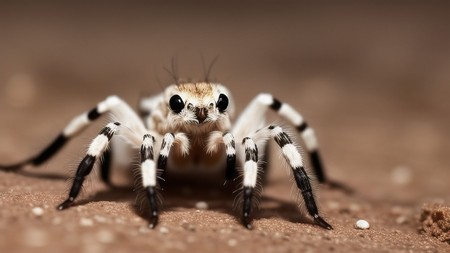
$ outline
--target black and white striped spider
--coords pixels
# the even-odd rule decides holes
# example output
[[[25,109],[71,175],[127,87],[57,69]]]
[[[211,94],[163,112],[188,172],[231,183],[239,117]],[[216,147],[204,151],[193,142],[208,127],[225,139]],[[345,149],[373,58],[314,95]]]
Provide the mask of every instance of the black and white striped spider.
[[[129,105],[117,96],[111,96],[97,104],[95,108],[76,117],[67,125],[59,136],[44,150],[36,156],[21,163],[11,166],[4,166],[0,168],[14,170],[28,164],[36,166],[42,164],[58,151],[68,140],[81,132],[93,121],[107,113],[117,121],[107,124],[93,140],[79,165],[67,199],[56,208],[62,210],[72,206],[79,193],[85,179],[92,170],[96,161],[103,157],[102,171],[106,171],[109,165],[108,158],[111,154],[108,147],[112,138],[116,136],[134,150],[140,149],[140,186],[145,190],[150,210],[149,226],[153,228],[158,223],[159,209],[157,199],[159,180],[165,170],[215,170],[220,169],[224,170],[226,180],[235,179],[239,173],[242,177],[242,221],[245,227],[252,228],[252,204],[259,196],[254,193],[260,179],[259,175],[261,171],[259,153],[265,153],[269,139],[274,139],[293,173],[296,184],[305,203],[308,212],[319,226],[328,229],[333,229],[320,215],[315,201],[310,179],[305,170],[302,156],[288,134],[278,125],[265,125],[265,115],[269,107],[277,112],[280,116],[294,125],[303,139],[314,170],[319,182],[326,182],[318,151],[318,144],[313,130],[299,113],[286,103],[282,103],[269,94],[260,94],[254,98],[237,120],[235,124],[231,123],[234,107],[230,92],[223,85],[209,82],[175,84],[167,87],[164,92],[156,96],[143,99],[138,108],[146,114],[141,118],[133,111]]]

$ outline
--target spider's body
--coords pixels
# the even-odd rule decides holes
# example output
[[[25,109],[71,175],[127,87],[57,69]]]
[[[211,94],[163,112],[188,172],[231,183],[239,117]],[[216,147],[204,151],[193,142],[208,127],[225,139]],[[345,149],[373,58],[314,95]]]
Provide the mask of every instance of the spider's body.
[[[182,147],[173,149],[168,159],[168,167],[183,170],[193,169],[198,170],[210,170],[223,169],[225,154],[223,147],[213,152],[207,152],[206,146],[212,132],[219,132],[223,133],[227,131],[231,128],[230,117],[234,111],[229,109],[234,107],[226,101],[220,101],[223,103],[228,103],[227,111],[221,111],[220,106],[216,105],[219,99],[220,95],[230,97],[227,89],[221,85],[203,82],[201,83],[188,83],[170,86],[166,88],[165,92],[155,97],[142,100],[140,107],[141,113],[145,113],[144,122],[149,129],[154,129],[158,135],[163,136],[167,133],[181,133],[184,135],[179,135],[179,143]],[[176,110],[172,110],[170,105],[171,101]]]
[[[326,182],[319,157],[317,142],[313,131],[306,123],[301,115],[287,104],[282,103],[268,94],[259,94],[248,106],[233,125],[231,120],[234,110],[234,103],[228,90],[223,85],[208,82],[184,83],[170,86],[162,93],[156,96],[143,99],[139,105],[139,110],[143,116],[139,117],[128,104],[116,96],[112,96],[99,103],[95,108],[78,116],[71,121],[62,132],[46,149],[36,156],[16,165],[0,167],[4,169],[17,169],[27,164],[39,165],[51,157],[71,138],[78,134],[93,121],[105,114],[109,114],[115,121],[106,125],[92,142],[78,168],[68,197],[57,209],[62,210],[72,206],[81,188],[86,176],[91,172],[96,161],[102,160],[102,171],[107,174],[111,152],[108,147],[112,138],[121,137],[119,143],[126,143],[134,150],[139,150],[140,176],[140,186],[145,190],[150,210],[150,226],[154,227],[158,222],[159,208],[156,198],[160,178],[165,170],[208,171],[222,169],[227,180],[236,179],[238,174],[242,174],[242,221],[247,228],[251,228],[252,203],[258,197],[254,190],[260,180],[261,169],[259,165],[261,161],[259,154],[264,154],[268,140],[274,139],[293,173],[297,187],[305,202],[307,210],[317,224],[328,229],[333,228],[319,215],[309,177],[306,173],[301,155],[289,136],[279,125],[265,125],[265,113],[269,107],[296,127],[304,141],[319,182]]]

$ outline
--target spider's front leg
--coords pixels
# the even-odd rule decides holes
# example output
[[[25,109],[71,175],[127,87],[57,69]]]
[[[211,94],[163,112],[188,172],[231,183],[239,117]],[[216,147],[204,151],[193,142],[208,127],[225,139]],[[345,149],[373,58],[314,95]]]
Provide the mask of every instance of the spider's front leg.
[[[184,133],[167,133],[163,137],[159,154],[157,166],[154,160],[154,153],[155,137],[149,134],[144,135],[140,153],[141,163],[142,186],[146,193],[146,196],[148,200],[150,211],[149,227],[153,228],[157,225],[159,218],[159,211],[157,199],[157,195],[159,191],[157,179],[159,173],[163,175],[167,166],[167,161],[174,143],[178,143],[179,150],[182,154],[187,155],[189,148],[189,141]]]
[[[86,176],[88,176],[92,169],[96,161],[105,151],[107,149],[111,139],[116,132],[119,128],[120,124],[118,121],[114,123],[110,123],[103,128],[98,135],[92,142],[89,147],[86,155],[80,163],[77,170],[68,198],[56,208],[59,210],[62,210],[72,206],[75,199],[79,194],[81,188]]]
[[[256,186],[258,178],[258,149],[255,143],[249,136],[243,139],[242,144],[245,150],[245,160],[243,170],[243,215],[242,219],[244,226],[250,229],[252,228],[251,223],[252,219],[251,215],[252,207],[252,202],[254,189]]]
[[[143,138],[143,142],[140,150],[141,166],[142,184],[149,202],[150,210],[150,223],[149,227],[153,228],[157,224],[158,218],[158,209],[156,197],[157,176],[156,167],[154,160],[154,149],[155,137],[149,134],[145,134]]]
[[[313,218],[316,224],[327,229],[332,229],[332,226],[325,221],[319,214],[317,206],[314,198],[313,191],[311,186],[310,179],[305,171],[302,158],[296,147],[289,136],[283,131],[281,127],[271,125],[256,132],[253,136],[257,143],[261,141],[263,142],[267,141],[269,137],[273,138],[281,149],[282,154],[292,169],[296,184],[299,189],[305,203],[308,212]],[[245,151],[245,159],[243,173],[244,178],[243,179],[243,220],[244,224],[247,228],[251,228],[251,215],[252,201],[254,197],[253,190],[258,182],[258,168],[257,164],[258,160],[258,148],[253,139],[249,137],[243,139],[243,144]]]
[[[266,128],[270,131],[270,134],[275,140],[281,149],[284,157],[288,162],[293,172],[296,184],[300,191],[306,205],[307,210],[309,214],[313,217],[314,221],[320,226],[327,229],[332,229],[332,226],[325,221],[319,214],[317,206],[314,197],[309,177],[306,172],[303,163],[303,159],[287,133],[283,131],[281,127],[272,125]]]

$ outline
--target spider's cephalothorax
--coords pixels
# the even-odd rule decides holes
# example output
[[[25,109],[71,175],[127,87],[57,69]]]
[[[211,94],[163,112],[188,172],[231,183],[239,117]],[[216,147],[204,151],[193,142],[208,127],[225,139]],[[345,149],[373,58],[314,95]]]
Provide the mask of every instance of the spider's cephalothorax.
[[[120,137],[116,143],[125,143],[134,150],[139,150],[140,187],[145,190],[150,209],[149,218],[151,228],[158,223],[159,209],[156,197],[159,190],[158,180],[165,170],[178,170],[182,169],[199,170],[223,170],[226,180],[235,179],[240,173],[242,198],[242,222],[247,228],[251,228],[253,202],[259,196],[253,192],[260,180],[259,175],[261,171],[259,154],[265,154],[267,142],[271,139],[275,140],[293,173],[296,184],[303,199],[308,212],[319,226],[329,229],[333,228],[319,214],[314,197],[310,179],[305,170],[302,156],[288,134],[278,125],[265,125],[265,115],[269,107],[296,127],[304,141],[314,170],[319,182],[326,182],[318,151],[318,145],[314,132],[299,113],[287,104],[281,102],[268,94],[260,94],[249,104],[234,124],[230,123],[234,108],[233,100],[227,88],[219,84],[207,82],[198,83],[182,83],[170,86],[162,93],[153,97],[142,99],[139,105],[140,117],[122,100],[116,96],[111,96],[101,102],[94,108],[74,118],[54,141],[43,151],[36,156],[21,163],[11,166],[0,166],[0,169],[18,169],[27,164],[40,165],[51,157],[71,138],[78,134],[93,121],[105,114],[110,114],[116,121],[106,125],[90,145],[85,156],[79,165],[67,199],[57,207],[60,211],[72,206],[79,193],[86,176],[90,173],[96,161],[101,160],[102,178],[108,182],[109,160],[112,153],[108,147],[112,138]]]

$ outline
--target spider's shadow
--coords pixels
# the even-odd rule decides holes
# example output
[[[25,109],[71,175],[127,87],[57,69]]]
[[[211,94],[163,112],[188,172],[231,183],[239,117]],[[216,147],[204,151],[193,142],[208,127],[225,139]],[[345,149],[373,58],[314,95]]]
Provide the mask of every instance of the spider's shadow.
[[[195,209],[195,204],[200,201],[204,201],[208,203],[208,209],[228,214],[235,217],[236,222],[240,222],[241,218],[241,205],[234,203],[239,202],[239,194],[235,191],[239,187],[230,181],[226,186],[222,185],[222,178],[212,182],[209,178],[193,178],[189,179],[168,175],[159,196],[162,201],[160,208],[161,212],[168,211],[176,211],[182,209]],[[131,187],[120,187],[112,185],[106,189],[101,190],[87,197],[82,197],[73,204],[76,206],[81,206],[93,202],[107,201],[116,202],[129,202],[132,207],[133,212],[144,219],[148,219],[148,203],[143,193],[135,190]],[[313,224],[313,222],[302,214],[295,203],[272,197],[262,196],[260,202],[260,208],[254,208],[253,214],[255,220],[266,218],[278,218],[285,219],[294,223],[302,223]],[[67,176],[51,173],[36,173],[24,170],[16,172],[26,177],[40,178],[54,180],[67,180]]]
[[[237,188],[236,184],[230,183],[225,186],[221,184],[211,183],[205,183],[206,178],[203,181],[198,179],[193,182],[186,181],[187,178],[167,177],[161,192],[162,205],[160,205],[160,209],[164,214],[164,211],[178,211],[181,209],[195,209],[195,204],[200,201],[205,201],[208,205],[209,210],[225,213],[231,216],[235,217],[236,222],[240,223],[241,217],[241,206],[234,203],[239,196],[235,191]],[[100,191],[89,197],[77,201],[75,205],[84,205],[88,203],[102,201],[129,202],[132,207],[133,212],[147,221],[149,217],[148,203],[143,192],[135,191],[130,187],[111,187]],[[260,207],[253,210],[254,220],[269,218],[279,218],[287,220],[294,223],[300,223],[313,224],[313,222],[302,214],[295,203],[272,197],[261,196]]]
[[[62,181],[67,180],[67,176],[60,174],[48,172],[37,172],[25,170],[21,170],[14,172],[16,173],[23,176],[31,178],[42,179],[56,180],[60,180]]]

